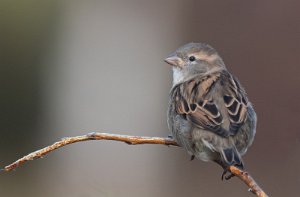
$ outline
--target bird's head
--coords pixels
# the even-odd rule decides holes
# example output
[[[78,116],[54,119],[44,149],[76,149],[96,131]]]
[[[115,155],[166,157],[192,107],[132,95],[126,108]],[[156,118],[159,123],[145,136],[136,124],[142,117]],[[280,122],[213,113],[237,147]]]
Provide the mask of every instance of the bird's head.
[[[179,48],[165,59],[165,62],[169,64],[173,67],[173,85],[186,81],[198,75],[202,75],[204,76],[214,72],[217,72],[225,69],[225,66],[221,58],[218,54],[216,50],[207,44],[201,43],[189,43]]]

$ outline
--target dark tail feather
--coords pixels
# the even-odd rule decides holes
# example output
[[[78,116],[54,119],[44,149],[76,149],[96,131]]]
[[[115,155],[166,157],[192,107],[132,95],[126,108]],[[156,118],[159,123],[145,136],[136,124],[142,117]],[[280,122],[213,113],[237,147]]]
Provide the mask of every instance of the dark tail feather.
[[[232,165],[237,167],[241,169],[245,168],[244,167],[243,162],[239,154],[235,148],[226,148],[228,149],[223,149],[220,154],[221,154],[222,163],[224,168],[226,168]]]

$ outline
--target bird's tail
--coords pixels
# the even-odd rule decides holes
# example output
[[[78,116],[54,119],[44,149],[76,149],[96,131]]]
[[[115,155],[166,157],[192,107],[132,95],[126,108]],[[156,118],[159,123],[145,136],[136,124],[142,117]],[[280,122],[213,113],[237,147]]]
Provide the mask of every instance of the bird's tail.
[[[220,150],[221,158],[222,161],[221,161],[223,168],[226,168],[233,165],[241,169],[244,169],[244,165],[240,155],[237,151],[235,147],[231,147],[233,148],[226,148],[221,151]]]

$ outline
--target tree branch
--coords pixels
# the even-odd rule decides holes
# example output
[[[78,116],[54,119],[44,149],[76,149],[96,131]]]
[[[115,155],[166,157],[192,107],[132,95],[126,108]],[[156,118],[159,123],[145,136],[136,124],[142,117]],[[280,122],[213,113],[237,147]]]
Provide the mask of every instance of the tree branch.
[[[170,138],[150,137],[137,136],[121,135],[105,133],[92,133],[80,136],[70,137],[64,138],[57,142],[51,145],[44,148],[31,153],[6,166],[2,171],[10,171],[18,167],[28,161],[42,157],[50,152],[69,144],[85,141],[94,140],[108,140],[119,141],[124,142],[130,145],[147,144],[159,144],[166,145],[179,146],[174,140]],[[238,177],[248,186],[250,191],[259,197],[267,197],[267,194],[264,192],[250,175],[248,172],[240,170],[234,166],[230,166],[229,171],[233,174]]]

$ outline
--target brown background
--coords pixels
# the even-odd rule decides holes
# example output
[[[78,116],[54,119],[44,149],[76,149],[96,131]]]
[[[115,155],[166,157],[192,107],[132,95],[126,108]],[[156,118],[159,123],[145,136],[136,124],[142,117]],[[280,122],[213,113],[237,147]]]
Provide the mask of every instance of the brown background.
[[[166,113],[169,90],[171,86],[171,70],[163,61],[164,57],[181,45],[191,41],[209,43],[219,51],[231,72],[237,76],[245,87],[259,117],[256,140],[244,158],[246,167],[266,191],[272,196],[299,196],[300,174],[300,128],[299,124],[300,42],[300,27],[299,0],[261,0],[245,1],[233,0],[223,1],[209,0],[197,1],[187,0],[141,1],[135,0],[111,1],[75,1],[1,0],[0,5],[0,142],[0,165],[3,166],[28,153],[49,144],[62,137],[79,135],[94,131],[136,135],[159,136],[167,136]],[[216,164],[197,161],[190,162],[185,152],[179,148],[154,145],[128,146],[122,143],[93,141],[69,146],[52,153],[45,158],[31,162],[12,172],[0,174],[0,196],[10,197],[61,196],[67,197],[118,196],[144,197],[161,196],[168,197],[185,196],[253,196],[237,178],[225,183],[220,180],[221,170]]]

